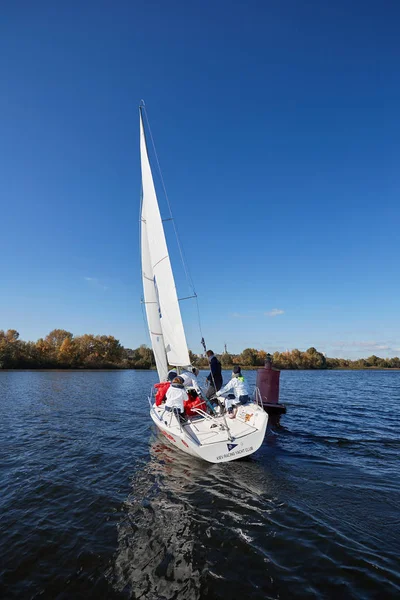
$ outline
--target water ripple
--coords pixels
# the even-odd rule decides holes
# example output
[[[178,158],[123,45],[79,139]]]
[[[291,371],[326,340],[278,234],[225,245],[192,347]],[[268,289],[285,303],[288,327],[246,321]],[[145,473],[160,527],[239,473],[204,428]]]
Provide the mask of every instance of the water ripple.
[[[148,372],[0,372],[2,462],[0,476],[2,487],[0,533],[0,593],[2,598],[119,599],[127,598],[168,599],[276,598],[397,598],[400,594],[399,552],[400,548],[400,472],[398,467],[400,407],[400,372],[282,372],[282,400],[288,405],[288,413],[257,454],[246,460],[220,465],[202,463],[176,451],[157,436],[148,419],[146,396],[156,374]]]

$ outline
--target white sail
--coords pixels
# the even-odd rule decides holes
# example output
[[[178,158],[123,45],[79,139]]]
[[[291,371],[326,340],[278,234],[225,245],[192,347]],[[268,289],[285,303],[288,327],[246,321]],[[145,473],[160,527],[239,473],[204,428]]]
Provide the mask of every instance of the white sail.
[[[154,276],[151,266],[146,225],[144,218],[142,213],[141,220],[141,244],[142,272],[144,299],[147,319],[152,347],[154,353],[157,370],[160,382],[166,380],[168,371],[167,359],[161,327],[158,302],[154,284]]]
[[[145,303],[156,302],[156,304],[146,304],[146,310],[150,332],[160,323],[162,336],[158,336],[163,343],[169,364],[175,366],[188,366],[190,362],[177,294],[157,199],[148,156],[143,124],[142,114],[140,112],[140,141],[141,163],[143,195],[142,206],[142,259],[143,273],[149,273],[149,278],[143,274]],[[144,254],[148,256],[149,262],[145,266],[143,256],[143,245],[147,240],[147,245]],[[151,307],[156,307],[158,314],[158,322],[155,324],[155,313]],[[152,291],[149,290],[152,279]],[[152,335],[152,343],[154,352],[154,344]],[[149,312],[151,316],[151,322],[149,318]]]

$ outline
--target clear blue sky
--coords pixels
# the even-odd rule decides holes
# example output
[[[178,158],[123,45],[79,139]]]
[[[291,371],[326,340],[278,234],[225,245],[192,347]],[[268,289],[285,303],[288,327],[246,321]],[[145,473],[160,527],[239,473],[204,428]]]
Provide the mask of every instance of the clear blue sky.
[[[128,348],[147,341],[140,304],[141,290],[138,244],[138,214],[140,179],[137,106],[141,98],[145,100],[168,193],[199,298],[205,338],[213,350],[239,351],[247,346],[276,350],[314,346],[332,356],[396,355],[400,353],[400,207],[400,112],[400,6],[394,1],[343,1],[189,1],[21,1],[4,0],[0,10],[0,328],[16,328],[24,339],[38,339],[57,326],[75,333],[114,334]],[[201,351],[194,309],[188,304],[183,309],[191,350]],[[187,295],[173,244],[172,253],[180,292]]]

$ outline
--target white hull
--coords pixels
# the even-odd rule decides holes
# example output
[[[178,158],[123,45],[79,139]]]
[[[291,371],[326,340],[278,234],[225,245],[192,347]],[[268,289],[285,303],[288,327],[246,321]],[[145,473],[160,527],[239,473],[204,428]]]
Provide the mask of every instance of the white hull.
[[[165,411],[165,406],[151,406],[150,415],[156,425],[172,445],[189,454],[212,463],[218,463],[232,461],[253,454],[262,444],[265,436],[268,420],[268,414],[257,404],[253,402],[239,407],[236,418],[230,419],[221,416],[213,417],[206,415],[189,419],[187,423],[180,423],[175,414]]]

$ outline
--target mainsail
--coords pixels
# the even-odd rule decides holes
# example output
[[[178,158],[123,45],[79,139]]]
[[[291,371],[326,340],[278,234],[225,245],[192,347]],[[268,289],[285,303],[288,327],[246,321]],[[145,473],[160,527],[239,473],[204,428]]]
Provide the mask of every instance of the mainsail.
[[[140,143],[142,182],[143,193],[141,215],[141,238],[142,272],[145,305],[152,346],[155,356],[158,373],[161,380],[165,380],[167,373],[167,362],[174,366],[188,366],[190,362],[177,294],[162,222],[149,161],[143,123],[142,112],[140,109]]]
[[[157,369],[160,381],[164,381],[167,377],[168,369],[163,337],[160,320],[159,309],[154,282],[154,277],[151,265],[147,235],[147,231],[142,208],[141,225],[141,245],[142,267],[142,273],[144,297],[148,326]]]

